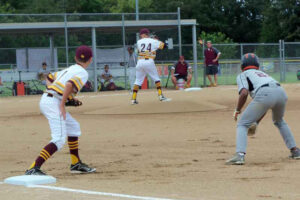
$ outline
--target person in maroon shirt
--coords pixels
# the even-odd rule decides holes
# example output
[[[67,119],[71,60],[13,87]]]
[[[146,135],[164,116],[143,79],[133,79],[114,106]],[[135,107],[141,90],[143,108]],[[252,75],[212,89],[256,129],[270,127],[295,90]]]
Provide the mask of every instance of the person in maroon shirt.
[[[186,62],[184,56],[180,56],[178,62],[174,63],[174,65],[171,70],[172,81],[174,85],[175,88],[177,88],[177,81],[180,79],[184,79],[186,82],[186,87],[189,89],[192,78],[192,67],[188,64],[190,63]]]
[[[217,81],[218,67],[219,65],[218,60],[221,54],[221,52],[212,46],[212,45],[211,41],[207,41],[207,50],[206,48],[204,53],[205,57],[206,73],[206,74],[210,82],[210,86],[216,87],[218,83]],[[211,75],[215,76],[214,77],[214,83],[212,80]]]

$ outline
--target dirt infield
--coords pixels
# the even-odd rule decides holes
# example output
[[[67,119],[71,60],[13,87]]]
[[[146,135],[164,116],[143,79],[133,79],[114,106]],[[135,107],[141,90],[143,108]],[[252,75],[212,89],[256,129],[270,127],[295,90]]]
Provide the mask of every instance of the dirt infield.
[[[154,197],[184,200],[232,200],[275,199],[300,199],[300,175],[299,171],[300,162],[288,159],[289,152],[286,148],[279,133],[273,125],[269,112],[260,125],[256,136],[249,139],[249,146],[245,166],[225,166],[224,161],[233,155],[235,148],[235,123],[232,118],[237,96],[236,86],[221,86],[217,88],[209,88],[194,92],[165,91],[167,97],[173,98],[171,102],[158,102],[155,91],[142,91],[138,96],[140,104],[136,106],[129,105],[130,96],[128,92],[117,93],[81,94],[80,98],[84,103],[82,107],[69,109],[71,114],[81,123],[83,135],[80,139],[81,160],[97,168],[97,174],[81,175],[74,175],[69,173],[70,160],[67,145],[62,151],[55,154],[43,167],[47,173],[57,178],[58,182],[53,186],[102,192],[118,193],[146,197]],[[23,174],[26,169],[36,157],[41,149],[50,139],[49,128],[46,120],[39,112],[39,96],[9,97],[0,99],[0,125],[1,129],[0,152],[0,181],[8,177]],[[58,191],[0,184],[0,199],[20,199],[24,200],[47,199],[83,199],[118,200],[131,198],[109,197],[98,195]],[[300,126],[299,122],[300,110],[300,84],[282,86],[287,90],[289,100],[285,119],[289,123],[297,141],[300,145]]]

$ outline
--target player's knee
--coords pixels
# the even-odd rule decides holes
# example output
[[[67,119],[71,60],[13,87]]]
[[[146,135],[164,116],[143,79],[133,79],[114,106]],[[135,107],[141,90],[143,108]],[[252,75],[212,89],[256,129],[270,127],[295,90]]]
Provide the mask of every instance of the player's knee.
[[[79,137],[81,134],[80,124],[77,122],[76,124],[75,122],[73,129],[72,130],[72,134],[71,132],[72,136],[74,136]]]
[[[273,120],[273,124],[278,127],[280,127],[286,124],[286,122],[282,119],[278,120]]]
[[[62,137],[58,139],[53,139],[51,142],[55,144],[57,147],[58,152],[60,150],[61,150],[66,142],[66,137]]]
[[[237,127],[245,127],[249,128],[253,122],[242,120],[244,119],[240,119],[237,124]]]

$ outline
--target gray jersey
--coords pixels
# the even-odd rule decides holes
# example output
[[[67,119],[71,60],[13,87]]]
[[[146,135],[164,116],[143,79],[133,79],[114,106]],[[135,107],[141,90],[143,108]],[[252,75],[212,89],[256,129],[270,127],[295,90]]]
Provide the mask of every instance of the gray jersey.
[[[261,86],[266,84],[273,83],[275,84],[278,83],[278,82],[267,74],[259,70],[254,69],[250,69],[243,72],[237,76],[238,91],[240,92],[243,88],[247,89],[250,93],[250,95],[253,99],[254,98],[257,91]]]

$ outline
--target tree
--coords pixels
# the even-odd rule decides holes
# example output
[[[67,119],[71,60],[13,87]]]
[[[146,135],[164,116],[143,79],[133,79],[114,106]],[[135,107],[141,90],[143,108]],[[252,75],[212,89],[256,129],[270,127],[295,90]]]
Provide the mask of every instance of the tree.
[[[284,0],[280,1],[274,0],[269,0],[267,8],[263,13],[264,19],[262,26],[261,32],[260,41],[269,42],[278,42],[278,40],[283,39],[287,41],[300,41],[300,0]]]
[[[222,59],[229,59],[236,58],[240,58],[239,50],[240,46],[237,44],[235,45],[232,39],[228,38],[224,33],[219,32],[210,34],[203,31],[202,31],[199,37],[199,41],[206,41],[204,42],[210,41],[213,43],[216,48],[222,52]],[[203,54],[199,52],[203,52],[203,46],[201,45],[202,46],[198,46],[199,58],[202,59],[203,59]],[[217,45],[219,44],[229,44],[227,45]],[[205,45],[204,48],[206,48]]]

